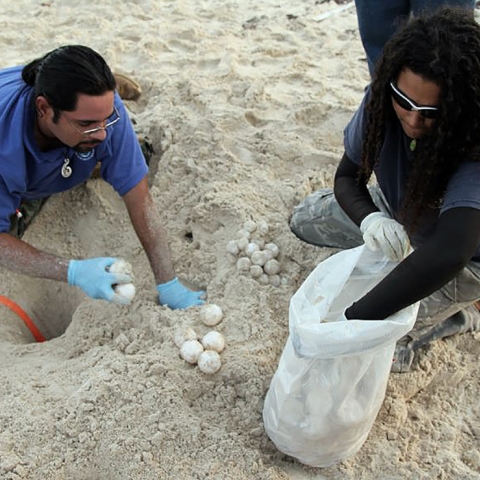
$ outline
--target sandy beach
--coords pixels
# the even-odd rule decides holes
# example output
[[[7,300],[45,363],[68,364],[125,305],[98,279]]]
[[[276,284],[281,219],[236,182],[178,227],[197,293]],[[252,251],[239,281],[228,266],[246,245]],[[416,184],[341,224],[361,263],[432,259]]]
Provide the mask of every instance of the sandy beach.
[[[227,339],[220,372],[208,376],[182,359],[173,338],[180,328],[192,327],[200,337],[212,329],[202,323],[200,307],[178,312],[158,305],[153,277],[144,252],[133,231],[121,199],[101,179],[92,179],[71,191],[50,198],[23,238],[40,249],[68,258],[107,256],[123,258],[133,265],[137,295],[129,308],[93,300],[71,286],[0,271],[0,294],[11,298],[29,314],[49,341],[36,344],[18,318],[0,305],[0,479],[57,480],[237,480],[480,479],[480,378],[479,374],[480,334],[469,334],[441,341],[422,351],[410,374],[391,374],[384,402],[366,442],[355,456],[330,468],[311,468],[279,452],[266,434],[262,422],[263,401],[288,336],[288,301],[315,266],[335,251],[303,244],[290,231],[288,222],[292,208],[311,191],[330,185],[343,149],[343,129],[360,102],[369,78],[353,5],[331,1],[280,1],[148,0],[74,3],[66,0],[3,2],[0,14],[1,67],[23,64],[58,46],[76,43],[88,45],[103,55],[114,71],[133,77],[143,88],[140,100],[126,102],[139,131],[147,135],[155,149],[149,176],[154,199],[167,229],[177,273],[184,282],[207,291],[208,302],[221,306],[224,318],[215,328]],[[236,257],[227,251],[227,245],[248,222],[263,226],[251,235],[279,247],[280,285],[264,284],[236,267]]]

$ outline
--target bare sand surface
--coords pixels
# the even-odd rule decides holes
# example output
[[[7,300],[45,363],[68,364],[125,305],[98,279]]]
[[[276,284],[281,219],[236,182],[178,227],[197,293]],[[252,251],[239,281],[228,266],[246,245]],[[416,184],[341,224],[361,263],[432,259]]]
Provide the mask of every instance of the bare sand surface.
[[[323,1],[280,2],[276,1],[153,0],[87,2],[18,0],[1,4],[0,16],[1,67],[22,64],[62,44],[84,43],[101,52],[115,71],[133,76],[144,90],[139,101],[127,103],[139,128],[147,134],[156,148],[150,175],[153,197],[167,227],[177,271],[182,279],[207,291],[209,301],[222,307],[225,316],[217,328],[227,340],[221,371],[209,377],[181,359],[173,338],[178,327],[192,327],[201,335],[211,329],[200,322],[200,308],[174,312],[157,304],[155,286],[147,259],[132,229],[122,203],[110,187],[97,178],[49,200],[24,239],[39,248],[70,258],[101,256],[123,257],[133,265],[138,293],[131,307],[125,308],[86,298],[81,292],[64,284],[19,276],[3,269],[0,276],[0,293],[13,299],[32,316],[50,341],[35,344],[16,317],[0,306],[0,385],[0,478],[33,480],[214,479],[219,480],[480,479],[480,388],[479,371],[480,337],[470,334],[442,341],[423,352],[411,374],[391,374],[384,403],[366,443],[353,458],[327,469],[310,468],[278,452],[263,430],[262,417],[263,400],[288,335],[288,301],[314,266],[334,252],[301,243],[288,229],[289,212],[307,193],[332,184],[333,173],[342,153],[342,131],[360,101],[369,79],[354,9],[350,7],[319,21],[319,15],[336,11],[341,5]],[[248,220],[269,225],[260,239],[278,244],[281,269],[281,286],[265,285],[236,269],[235,259],[225,248]]]

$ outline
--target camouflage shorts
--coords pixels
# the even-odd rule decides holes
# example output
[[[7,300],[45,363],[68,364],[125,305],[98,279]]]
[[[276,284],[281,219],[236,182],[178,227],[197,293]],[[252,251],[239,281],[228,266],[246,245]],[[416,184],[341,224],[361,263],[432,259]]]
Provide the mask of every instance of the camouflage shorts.
[[[323,188],[308,196],[293,210],[290,222],[290,228],[297,237],[306,242],[317,246],[338,248],[345,249],[357,247],[363,243],[362,235],[358,226],[350,219],[337,202],[331,188]],[[368,188],[373,200],[379,209],[391,216],[390,209],[380,189],[376,186],[372,186]]]

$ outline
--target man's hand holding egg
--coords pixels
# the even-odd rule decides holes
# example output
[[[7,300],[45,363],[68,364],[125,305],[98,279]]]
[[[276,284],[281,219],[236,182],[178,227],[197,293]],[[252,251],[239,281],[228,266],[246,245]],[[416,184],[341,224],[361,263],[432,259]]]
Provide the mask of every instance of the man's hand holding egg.
[[[133,299],[135,295],[136,291],[135,287],[133,283],[133,270],[131,264],[122,259],[117,259],[109,268],[109,272],[115,274],[128,275],[132,280],[128,283],[118,283],[113,286],[115,294],[112,300],[115,303],[121,305],[129,305]]]

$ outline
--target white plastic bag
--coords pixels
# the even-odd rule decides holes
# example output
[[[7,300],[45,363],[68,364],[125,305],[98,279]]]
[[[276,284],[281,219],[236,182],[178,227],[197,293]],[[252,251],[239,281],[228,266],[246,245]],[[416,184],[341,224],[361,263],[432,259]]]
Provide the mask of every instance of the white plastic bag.
[[[367,438],[384,398],[396,341],[410,331],[416,320],[419,303],[412,305],[383,320],[337,320],[345,309],[369,291],[387,275],[397,264],[389,261],[378,252],[373,252],[362,246],[335,254],[318,265],[291,299],[289,315],[290,334],[264,403],[263,416],[266,432],[279,450],[310,466],[327,467],[351,457],[359,450]]]

